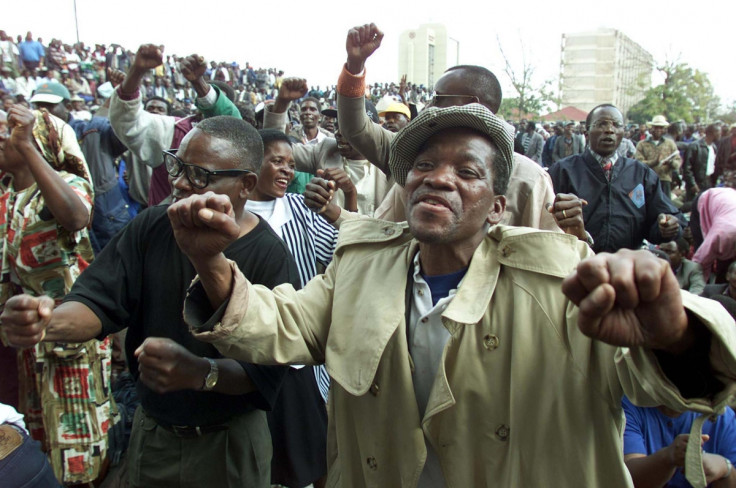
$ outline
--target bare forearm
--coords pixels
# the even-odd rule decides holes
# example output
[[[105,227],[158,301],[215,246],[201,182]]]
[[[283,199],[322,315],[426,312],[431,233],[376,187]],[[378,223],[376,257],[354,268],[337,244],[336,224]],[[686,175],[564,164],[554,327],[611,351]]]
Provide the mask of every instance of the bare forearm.
[[[712,485],[713,488],[736,488],[736,471],[732,468],[729,476],[713,482]]]
[[[50,322],[46,329],[45,342],[55,342],[70,343],[83,342],[97,337],[102,331],[102,325],[99,319],[90,308],[79,302],[65,302],[54,309],[52,317]]]
[[[120,87],[121,92],[125,94],[131,95],[136,92],[139,88],[141,84],[143,77],[145,76],[146,70],[142,70],[133,65],[132,64]]]
[[[664,448],[651,455],[644,457],[631,458],[625,461],[633,480],[635,488],[661,488],[673,477],[676,471],[676,467],[669,462],[669,457],[666,451],[668,448]]]
[[[357,199],[357,191],[351,191],[353,192],[346,193],[344,192],[345,199],[344,204],[345,209],[352,212],[358,212]]]
[[[193,88],[197,94],[197,98],[202,98],[206,97],[210,89],[210,85],[201,77],[190,83],[192,83]]]
[[[218,359],[214,361],[218,364],[219,374],[219,378],[217,383],[213,390],[220,393],[231,395],[239,395],[249,393],[256,391],[256,387],[243,368],[239,363],[231,359]]]
[[[232,269],[224,255],[221,253],[213,257],[192,263],[198,275],[212,308],[216,310],[230,297],[232,291],[233,283]]]
[[[72,232],[84,228],[89,222],[90,216],[89,211],[80,198],[55,170],[44,160],[35,148],[29,146],[21,150],[33,175],[35,181],[44,199],[47,206],[59,224],[66,229]]]

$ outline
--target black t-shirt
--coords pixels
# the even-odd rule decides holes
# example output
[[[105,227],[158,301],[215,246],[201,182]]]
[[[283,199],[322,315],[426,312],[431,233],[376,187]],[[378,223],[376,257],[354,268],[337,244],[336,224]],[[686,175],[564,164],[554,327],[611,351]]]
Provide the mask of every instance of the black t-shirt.
[[[90,308],[102,322],[102,337],[128,327],[125,349],[131,372],[137,379],[139,373],[133,351],[148,337],[164,337],[172,339],[199,357],[219,358],[223,356],[210,344],[198,341],[190,333],[183,319],[182,307],[187,290],[196,274],[193,267],[176,243],[165,206],[156,206],[143,212],[118,234],[80,276],[65,300],[81,302]],[[257,392],[238,396],[188,390],[164,394],[155,393],[138,380],[137,386],[142,405],[148,414],[164,424],[181,425],[210,425],[222,423],[235,415],[257,408],[271,409],[287,369],[279,366],[263,366],[240,363],[257,388]],[[298,289],[300,282],[295,263],[284,243],[260,217],[258,226],[226,248],[225,255],[235,261],[248,279],[270,288],[288,281]]]

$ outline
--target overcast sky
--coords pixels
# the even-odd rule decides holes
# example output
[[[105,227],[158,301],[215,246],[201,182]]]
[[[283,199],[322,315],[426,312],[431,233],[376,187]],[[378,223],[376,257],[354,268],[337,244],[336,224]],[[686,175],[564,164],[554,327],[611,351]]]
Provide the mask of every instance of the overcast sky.
[[[214,2],[135,0],[112,2],[105,0],[76,0],[80,39],[89,44],[115,42],[133,50],[146,41],[165,45],[167,52],[184,55],[196,52],[212,60],[248,62],[257,67],[278,67],[291,76],[304,76],[311,85],[334,84],[345,59],[345,38],[349,27],[373,21],[386,33],[381,48],[367,63],[369,82],[398,81],[398,39],[402,31],[415,28],[424,23],[437,22],[447,25],[449,35],[460,42],[460,63],[485,65],[498,75],[507,96],[515,96],[503,71],[503,62],[498,49],[497,35],[509,57],[521,67],[521,41],[537,69],[535,78],[538,83],[559,76],[561,34],[590,31],[602,27],[618,29],[653,54],[656,62],[677,58],[707,73],[722,101],[732,103],[736,98],[736,70],[727,52],[732,46],[736,3],[731,0],[708,4],[719,8],[708,13],[704,4],[678,0],[667,2],[621,0],[614,2],[575,2],[567,0],[550,1],[500,2],[460,0],[445,1],[429,0],[424,1],[374,0],[356,2],[328,0],[294,1],[219,0]],[[5,1],[0,28],[14,36],[32,30],[34,37],[42,36],[46,44],[53,36],[72,43],[76,39],[73,0],[36,0],[30,3]],[[212,11],[197,11],[203,7]]]

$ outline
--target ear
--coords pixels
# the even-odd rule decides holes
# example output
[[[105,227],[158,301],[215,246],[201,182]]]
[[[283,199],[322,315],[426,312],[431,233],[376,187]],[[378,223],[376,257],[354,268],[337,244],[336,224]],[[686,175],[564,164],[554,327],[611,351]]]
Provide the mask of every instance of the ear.
[[[486,221],[487,222],[492,225],[498,224],[503,218],[505,213],[506,204],[506,200],[505,196],[501,195],[502,196],[494,196],[494,201],[492,205],[489,209]]]
[[[250,194],[255,188],[258,180],[258,176],[254,173],[246,173],[240,180],[241,186],[239,192],[239,194],[242,198],[247,200]]]

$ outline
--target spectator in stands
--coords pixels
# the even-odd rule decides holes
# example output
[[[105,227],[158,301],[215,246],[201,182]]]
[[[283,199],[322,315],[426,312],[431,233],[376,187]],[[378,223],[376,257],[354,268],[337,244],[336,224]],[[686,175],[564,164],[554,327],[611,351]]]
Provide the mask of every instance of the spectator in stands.
[[[32,32],[28,31],[25,39],[23,42],[19,42],[18,47],[23,68],[32,72],[40,66],[44,65],[45,53],[45,49],[41,43],[33,40]]]

